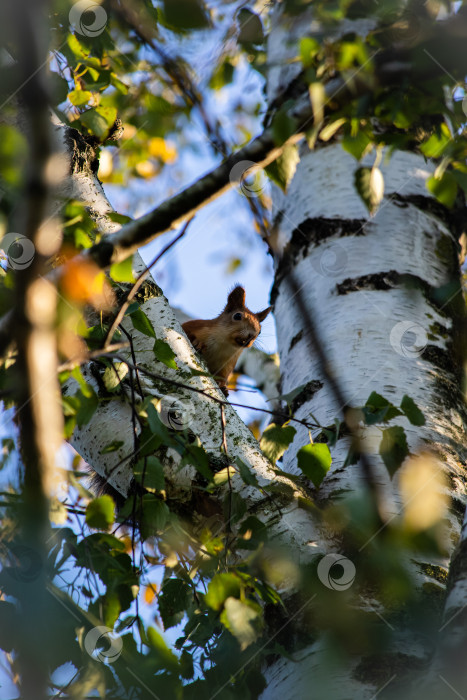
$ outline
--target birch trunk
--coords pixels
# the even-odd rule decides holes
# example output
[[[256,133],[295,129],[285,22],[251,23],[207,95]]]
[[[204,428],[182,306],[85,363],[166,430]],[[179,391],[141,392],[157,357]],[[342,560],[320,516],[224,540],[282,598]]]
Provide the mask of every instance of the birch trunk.
[[[342,419],[344,406],[339,406],[321,369],[289,281],[292,275],[317,328],[328,363],[352,406],[362,406],[374,390],[398,406],[405,394],[412,398],[427,419],[424,427],[412,426],[403,416],[396,422],[404,428],[411,454],[430,449],[439,457],[437,464],[445,476],[436,485],[448,499],[444,537],[445,557],[425,558],[414,552],[407,564],[415,589],[443,591],[450,557],[460,532],[465,505],[465,436],[467,416],[461,385],[462,366],[454,348],[463,312],[456,238],[450,213],[430,196],[424,184],[437,166],[415,152],[384,153],[381,166],[385,185],[384,200],[372,218],[355,190],[354,175],[357,166],[374,166],[374,152],[359,163],[342,149],[338,138],[326,143],[319,142],[312,152],[303,144],[297,169],[286,194],[274,189],[273,210],[275,221],[275,279],[272,294],[280,358],[282,395],[304,385],[294,402],[298,419],[310,419],[310,413],[324,426],[331,427],[336,417]],[[265,670],[268,687],[261,696],[264,700],[374,698],[384,687],[389,696],[408,697],[410,684],[430,661],[431,645],[403,626],[392,630],[393,646],[383,659],[352,652],[336,661],[324,634],[310,634],[292,660],[279,658]],[[297,64],[290,63],[295,38],[306,35],[310,22],[304,15],[292,21],[277,14],[269,40],[269,53],[278,67],[270,71],[268,96],[270,103],[297,74]],[[332,450],[333,464],[315,497],[323,504],[339,503],[343,499],[365,501],[365,484],[358,465],[344,466],[350,440],[343,435]],[[403,508],[398,473],[392,481],[378,451],[381,435],[377,429],[361,429],[361,438],[384,500],[387,520],[399,519]],[[309,442],[308,430],[299,425],[293,443],[284,456],[283,470],[297,475],[297,451]],[[339,540],[329,528],[321,532],[315,547],[322,552],[339,552]],[[303,641],[311,625],[307,604],[298,610],[290,627],[301,631]],[[457,582],[450,593],[448,611],[457,610],[465,598],[465,583]],[[351,603],[386,617],[385,606],[368,595]],[[345,23],[340,32],[353,30],[365,36],[368,22]],[[436,293],[438,289],[452,284],[455,303]],[[360,553],[370,542],[363,542]]]

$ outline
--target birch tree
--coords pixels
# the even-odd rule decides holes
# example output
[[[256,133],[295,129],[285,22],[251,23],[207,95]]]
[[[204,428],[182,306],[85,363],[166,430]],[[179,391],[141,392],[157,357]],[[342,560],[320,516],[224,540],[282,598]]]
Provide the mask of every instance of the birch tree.
[[[48,101],[43,54],[26,51],[17,14],[10,67],[21,102],[8,110],[4,133],[21,144],[21,130],[36,150],[32,182],[42,182],[33,199],[28,188],[28,239],[37,247],[34,265],[25,260],[21,234],[7,234],[3,245],[8,266],[3,288],[15,288],[16,299],[2,319],[3,390],[6,403],[18,406],[25,488],[5,493],[5,566],[0,576],[2,629],[19,629],[0,636],[23,697],[46,697],[48,687],[65,697],[219,697],[305,698],[440,697],[467,692],[467,681],[457,662],[464,649],[465,548],[461,533],[465,509],[465,314],[460,263],[466,178],[463,104],[465,12],[444,3],[305,3],[289,0],[260,8],[235,7],[225,37],[236,31],[237,48],[267,80],[267,109],[261,134],[238,150],[229,148],[188,67],[162,47],[166,32],[181,35],[210,27],[220,13],[215,4],[175,2],[103,5],[56,7],[52,20],[53,80],[61,80],[54,121],[44,127]],[[241,370],[252,375],[269,400],[271,421],[258,443],[219,388],[181,329],[177,316],[136,250],[145,242],[178,228],[168,247],[186,234],[197,211],[229,187],[239,187],[274,260],[273,303],[280,361],[256,351],[244,355]],[[197,112],[222,161],[216,168],[139,219],[129,221],[114,212],[96,175],[101,145],[123,138],[120,115],[150,140],[149,154],[160,161],[171,157],[158,130],[177,124],[178,112]],[[65,474],[69,495],[57,488],[51,446],[56,445],[63,413],[64,435],[99,478],[105,494],[91,494],[78,463]],[[125,41],[136,66],[141,43],[151,50],[156,85],[170,85],[176,100],[162,90],[156,103],[142,81],[132,80],[117,43]],[[42,248],[48,205],[53,198],[62,220],[65,244]],[[58,371],[45,392],[35,372],[42,347]],[[18,223],[18,188],[7,172],[6,214]],[[166,632],[180,627],[172,647],[140,607],[155,602],[158,625]],[[226,50],[213,71],[213,81],[225,80],[236,63]],[[26,26],[35,46],[43,43],[44,18]],[[273,184],[269,226],[266,215],[268,201],[258,174],[262,169]],[[26,302],[36,288],[49,303],[33,312]],[[64,88],[77,117],[69,125],[63,106]],[[33,95],[38,102],[43,132],[34,133]],[[140,174],[154,172],[150,158],[138,162]],[[68,306],[66,311],[45,289],[57,290]],[[62,411],[57,415],[57,375],[62,391]],[[50,177],[51,163],[62,163],[59,177]],[[32,642],[26,631],[32,615],[36,626]],[[47,504],[58,527],[50,530]],[[38,488],[39,507],[28,513]],[[26,524],[13,534],[21,512]]]

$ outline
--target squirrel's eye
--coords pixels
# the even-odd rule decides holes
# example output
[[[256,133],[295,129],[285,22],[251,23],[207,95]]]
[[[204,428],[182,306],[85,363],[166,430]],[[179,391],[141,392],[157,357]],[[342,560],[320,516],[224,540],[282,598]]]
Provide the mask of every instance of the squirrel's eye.
[[[234,314],[233,314],[232,318],[234,319],[232,320],[238,321],[242,320],[242,313],[238,312]]]

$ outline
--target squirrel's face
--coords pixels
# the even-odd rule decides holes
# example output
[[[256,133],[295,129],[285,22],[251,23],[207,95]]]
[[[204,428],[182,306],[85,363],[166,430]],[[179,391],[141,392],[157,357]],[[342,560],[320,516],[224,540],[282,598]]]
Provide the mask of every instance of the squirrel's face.
[[[229,343],[236,348],[246,348],[251,347],[261,331],[261,323],[271,310],[271,306],[256,314],[250,311],[245,305],[245,292],[244,288],[240,286],[236,286],[233,291],[229,294],[227,303],[222,313],[218,318],[222,323],[223,330]]]
[[[229,338],[232,344],[242,348],[250,347],[259,335],[261,329],[260,324],[255,315],[247,309],[241,309],[230,314],[230,319],[226,319],[229,327]]]

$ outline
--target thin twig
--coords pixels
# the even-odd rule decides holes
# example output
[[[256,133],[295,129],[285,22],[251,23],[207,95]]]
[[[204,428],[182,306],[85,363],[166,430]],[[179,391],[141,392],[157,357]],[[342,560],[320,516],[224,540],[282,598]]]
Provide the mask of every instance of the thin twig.
[[[120,356],[116,355],[115,358],[138,370],[143,374],[160,381],[201,394],[219,404],[234,406],[268,414],[268,415],[277,416],[277,412],[262,408],[234,402],[230,402],[212,395],[205,389],[201,389],[191,386],[179,381],[155,373],[140,365],[133,365]],[[323,428],[320,424],[302,420],[292,417],[288,417],[287,420],[300,424],[307,428]]]
[[[90,360],[97,359],[101,357],[110,356],[117,351],[129,347],[129,343],[121,342],[123,343],[117,343],[106,345],[103,348],[88,352],[85,356],[81,356],[80,359],[70,360],[59,365],[57,369],[58,372],[70,371],[77,367],[89,362]]]

